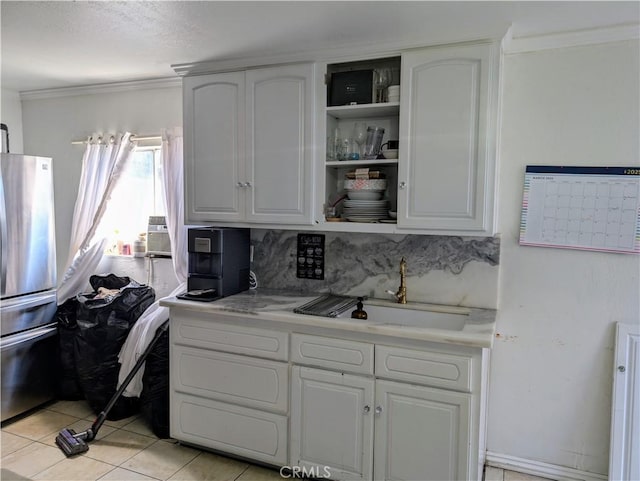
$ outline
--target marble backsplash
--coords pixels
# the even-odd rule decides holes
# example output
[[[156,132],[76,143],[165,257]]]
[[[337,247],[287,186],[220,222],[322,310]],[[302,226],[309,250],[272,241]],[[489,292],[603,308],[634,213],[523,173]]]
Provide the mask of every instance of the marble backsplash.
[[[325,233],[325,280],[300,279],[296,277],[297,249],[297,231],[267,230],[251,229],[251,240],[254,247],[254,260],[252,267],[260,287],[316,292],[331,292],[352,295],[366,295],[370,297],[385,299],[392,298],[385,290],[396,291],[399,285],[399,263],[402,256],[407,260],[407,293],[409,301],[487,308],[496,308],[500,243],[499,238],[472,238],[448,236],[397,235],[340,233]]]

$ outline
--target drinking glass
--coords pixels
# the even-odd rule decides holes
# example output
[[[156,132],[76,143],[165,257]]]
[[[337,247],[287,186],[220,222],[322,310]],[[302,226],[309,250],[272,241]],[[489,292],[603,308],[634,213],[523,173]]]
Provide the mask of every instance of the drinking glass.
[[[350,138],[343,138],[343,146],[344,156],[343,160],[359,160],[359,152],[356,151],[357,148],[354,140]]]
[[[380,103],[385,101],[384,96],[384,92],[386,88],[390,85],[391,79],[391,70],[387,68],[383,68],[374,70],[374,84],[376,88],[376,102]]]
[[[331,140],[333,147],[332,151],[333,155],[333,160],[344,160],[343,140],[342,135],[340,129],[336,127],[334,130]]]
[[[337,160],[336,154],[335,143],[333,137],[329,136],[328,138],[327,136],[326,156],[326,160],[329,161],[333,161]]]
[[[367,129],[367,138],[364,151],[363,157],[365,160],[376,159],[380,151],[380,148],[382,143],[382,139],[384,135],[385,129],[380,127],[370,126]]]
[[[362,146],[366,139],[367,134],[366,130],[366,126],[364,122],[356,122],[354,125],[352,135],[353,140],[357,143],[358,147],[358,154],[361,159],[363,154],[362,150]]]

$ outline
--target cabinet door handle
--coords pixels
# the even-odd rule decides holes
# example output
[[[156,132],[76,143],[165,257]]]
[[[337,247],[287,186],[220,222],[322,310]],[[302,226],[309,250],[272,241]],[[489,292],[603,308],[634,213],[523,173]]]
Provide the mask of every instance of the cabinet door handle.
[[[401,189],[405,189],[406,187],[406,182],[403,181],[399,183],[399,188]]]
[[[365,405],[363,409],[364,414],[368,414],[370,411],[370,407],[369,405]]]
[[[250,188],[252,186],[251,182],[245,182],[244,185],[244,187]]]
[[[242,187],[245,185],[241,182],[237,182],[237,187]]]
[[[376,406],[375,410],[375,414],[379,414],[378,415],[382,413],[383,411],[383,410],[382,406]]]

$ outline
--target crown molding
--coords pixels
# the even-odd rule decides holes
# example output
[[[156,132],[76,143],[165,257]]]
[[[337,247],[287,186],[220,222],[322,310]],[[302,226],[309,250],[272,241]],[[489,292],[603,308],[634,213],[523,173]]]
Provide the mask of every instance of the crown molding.
[[[26,91],[19,92],[21,100],[31,100],[53,98],[83,95],[89,95],[121,92],[142,90],[172,88],[180,88],[182,85],[182,79],[177,77],[132,81],[90,85]]]
[[[564,48],[578,46],[608,43],[629,40],[635,40],[640,39],[640,24],[627,24],[615,26],[540,35],[525,37],[510,37],[504,42],[503,49],[504,53],[508,55],[551,49]]]
[[[407,50],[428,47],[439,47],[460,44],[499,41],[510,26],[506,25],[498,31],[494,31],[468,36],[462,36],[453,34],[449,37],[430,41],[395,42],[352,44],[345,46],[268,55],[209,60],[205,61],[175,64],[171,65],[177,75],[182,77],[187,76],[247,69],[287,64],[307,62],[340,62],[344,61],[373,59],[388,56],[396,56]]]

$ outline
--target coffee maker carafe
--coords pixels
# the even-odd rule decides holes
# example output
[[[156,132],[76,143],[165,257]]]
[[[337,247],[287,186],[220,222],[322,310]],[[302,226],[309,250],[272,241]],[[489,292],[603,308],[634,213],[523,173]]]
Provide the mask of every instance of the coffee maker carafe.
[[[208,300],[229,296],[249,289],[250,259],[250,230],[241,228],[200,227],[188,229],[188,267],[189,275],[187,283],[188,290],[187,295],[195,299],[199,292],[206,292]]]

